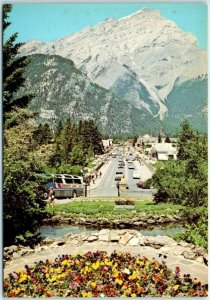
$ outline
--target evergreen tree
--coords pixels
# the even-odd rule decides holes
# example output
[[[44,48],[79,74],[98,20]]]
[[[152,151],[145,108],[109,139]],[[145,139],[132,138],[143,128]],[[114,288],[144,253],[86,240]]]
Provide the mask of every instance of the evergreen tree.
[[[41,124],[39,124],[39,125],[36,130],[35,130],[33,135],[34,137],[35,142],[39,144],[40,145],[49,143],[52,139],[52,132],[50,127],[48,123],[43,124],[45,125]]]
[[[167,136],[166,134],[165,143],[170,143],[171,142],[168,134]]]
[[[3,109],[5,113],[11,111],[13,107],[25,107],[31,99],[33,95],[25,95],[19,98],[15,95],[20,88],[24,84],[25,80],[23,75],[26,66],[28,65],[29,61],[26,57],[17,57],[18,52],[19,48],[24,44],[20,43],[15,43],[17,36],[17,32],[9,37],[6,41],[4,40],[3,41]],[[4,39],[5,31],[10,24],[9,20],[8,22],[9,14],[12,9],[12,4],[4,4],[3,7],[3,39]]]
[[[195,132],[190,125],[188,120],[184,120],[181,124],[181,129],[179,133],[178,148],[179,150],[177,155],[179,159],[184,160],[189,159],[192,155],[193,149],[195,148],[196,144],[194,143],[198,137],[198,133]]]
[[[164,163],[164,167],[161,163],[152,178],[152,185],[158,190],[154,198],[155,202],[171,202],[177,204],[182,204],[194,207],[203,205],[207,206],[208,190],[207,191],[208,183],[207,148],[207,136],[204,136],[193,130],[187,121],[184,121],[181,125],[181,129],[179,139],[179,160],[175,161],[169,161]]]
[[[25,109],[15,109],[11,112],[7,113],[4,132],[4,138],[5,142],[4,147],[4,168],[3,172],[4,176],[3,191],[4,231],[4,241],[5,245],[15,242],[15,238],[19,235],[26,236],[34,233],[40,224],[44,214],[44,202],[37,198],[37,190],[39,187],[39,181],[34,179],[34,173],[40,169],[39,162],[34,155],[34,150],[32,145],[34,145],[33,138],[34,125],[33,120],[34,114]],[[13,127],[9,126],[12,121]]]
[[[162,138],[160,132],[158,135],[158,143],[161,143],[162,142]]]
[[[44,203],[38,195],[39,181],[34,179],[34,172],[40,169],[39,161],[34,157],[35,145],[33,135],[35,128],[33,121],[35,115],[23,107],[27,106],[28,102],[32,97],[27,95],[20,98],[15,98],[15,95],[24,83],[23,72],[28,62],[25,57],[17,57],[18,50],[21,44],[15,42],[18,34],[14,34],[5,42],[3,42],[3,94],[4,126],[4,177],[3,190],[4,230],[4,245],[8,245],[15,242],[16,236],[21,235],[23,242],[25,237],[33,235],[40,224],[44,214]],[[3,38],[6,29],[11,23],[7,20],[12,9],[12,5],[6,3],[3,7]]]

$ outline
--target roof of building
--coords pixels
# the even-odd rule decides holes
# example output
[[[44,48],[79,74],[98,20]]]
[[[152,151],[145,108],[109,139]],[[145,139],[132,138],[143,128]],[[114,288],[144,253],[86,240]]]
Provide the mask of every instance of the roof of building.
[[[152,146],[153,151],[154,149],[158,152],[161,152],[173,154],[177,152],[177,149],[174,147],[173,147],[171,143],[154,143]]]

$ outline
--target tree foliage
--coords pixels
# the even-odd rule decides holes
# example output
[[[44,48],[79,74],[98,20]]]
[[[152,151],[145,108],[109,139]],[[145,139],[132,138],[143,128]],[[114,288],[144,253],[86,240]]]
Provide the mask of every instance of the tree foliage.
[[[188,205],[194,207],[203,205],[207,205],[207,179],[208,175],[207,164],[207,136],[199,134],[193,130],[187,121],[184,121],[181,125],[181,129],[179,135],[178,148],[179,146],[178,157],[178,161],[168,161],[157,166],[157,170],[152,179],[152,183],[155,188],[158,188],[154,198],[157,203],[162,202],[172,202],[172,203]]]
[[[26,66],[30,63],[27,57],[17,57],[18,51],[23,44],[15,42],[17,38],[17,33],[12,34],[6,41],[3,41],[3,108],[4,112],[10,111],[14,106],[21,107],[25,107],[31,99],[33,95],[24,95],[20,97],[15,97],[16,93],[24,83],[25,81],[23,74]],[[6,29],[10,24],[9,20],[8,22],[9,14],[12,9],[12,4],[5,4],[3,7],[3,37],[4,39]]]
[[[7,114],[6,118],[4,134],[4,168],[3,173],[4,177],[3,192],[4,200],[3,204],[4,218],[4,241],[5,245],[14,242],[17,235],[23,235],[29,232],[34,233],[39,225],[44,214],[44,203],[37,196],[38,182],[34,177],[34,173],[39,170],[39,165],[34,156],[34,149],[33,132],[34,128],[33,119],[33,113],[32,113],[25,109],[16,109]],[[12,127],[8,126],[12,123],[14,123]]]
[[[36,230],[42,219],[44,212],[44,205],[38,196],[38,182],[34,178],[34,173],[40,168],[33,151],[36,149],[36,144],[33,138],[33,131],[36,129],[33,122],[34,114],[24,108],[32,97],[28,94],[16,99],[16,92],[21,88],[24,83],[23,72],[28,63],[27,57],[17,57],[18,50],[21,44],[15,42],[18,34],[13,34],[3,44],[3,99],[4,121],[4,166],[3,173],[4,177],[3,188],[3,195],[4,199],[3,203],[4,221],[4,245],[14,243],[16,236],[20,235],[31,236]],[[3,38],[6,29],[10,24],[8,18],[13,6],[9,4],[3,5]]]
[[[60,123],[55,133],[55,138],[54,151],[50,159],[51,166],[56,166],[59,170],[62,168],[69,168],[69,165],[73,166],[80,166],[80,170],[88,164],[95,155],[102,154],[104,150],[102,142],[102,137],[97,127],[92,120],[88,121],[80,121],[78,125],[74,124],[69,118],[66,123],[62,126]]]

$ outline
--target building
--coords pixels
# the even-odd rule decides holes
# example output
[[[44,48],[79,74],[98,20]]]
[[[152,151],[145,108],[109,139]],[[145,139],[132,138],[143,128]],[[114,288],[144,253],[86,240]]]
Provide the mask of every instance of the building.
[[[158,139],[159,138],[151,136],[148,134],[143,135],[145,136],[139,136],[136,143],[136,147],[140,147],[144,146],[148,144],[157,143]]]
[[[103,145],[104,149],[111,147],[112,147],[113,141],[112,139],[108,139],[106,140],[102,140]]]
[[[148,155],[152,157],[156,157],[159,160],[177,160],[177,155],[178,151],[176,147],[172,147],[174,146],[170,143],[154,143],[151,148],[148,149]]]

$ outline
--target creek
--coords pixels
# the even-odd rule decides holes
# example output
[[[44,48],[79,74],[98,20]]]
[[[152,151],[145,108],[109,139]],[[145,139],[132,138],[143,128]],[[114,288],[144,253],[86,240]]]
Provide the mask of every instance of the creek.
[[[54,226],[49,225],[45,225],[41,226],[39,230],[40,236],[44,238],[47,237],[53,238],[64,237],[64,235],[70,232],[74,234],[89,233],[93,232],[97,232],[100,231],[94,228],[93,228],[82,226],[78,226],[63,224],[59,224],[61,225],[52,225]],[[179,233],[184,231],[184,228],[178,225],[169,225],[171,226],[160,227],[156,227],[152,229],[145,229],[139,230],[140,232],[143,236],[159,236],[157,235],[163,236],[171,234]]]

